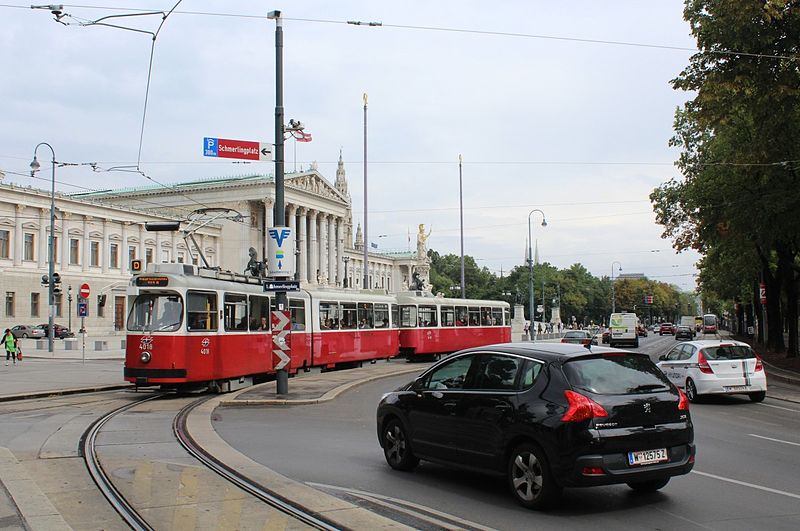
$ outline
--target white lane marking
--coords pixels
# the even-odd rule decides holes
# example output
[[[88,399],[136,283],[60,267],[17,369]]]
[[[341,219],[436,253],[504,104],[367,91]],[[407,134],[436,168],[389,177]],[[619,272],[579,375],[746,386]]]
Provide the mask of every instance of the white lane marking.
[[[787,411],[796,412],[800,412],[800,410],[777,406],[769,404],[759,403],[758,405]]]
[[[800,499],[800,494],[797,494],[767,487],[751,483],[741,481],[694,470],[692,470],[691,473],[715,479],[722,481],[740,485],[767,492],[778,494],[797,499]]]
[[[787,444],[795,446],[800,446],[800,443],[792,442],[774,438],[759,435],[755,434],[747,434],[750,436],[758,438],[776,442]]]
[[[405,505],[440,517],[470,527],[484,531],[497,531],[492,528],[467,520],[459,518],[453,515],[446,513],[412,502],[378,494],[362,491],[355,489],[311,482],[306,483],[312,487],[324,489],[328,489],[340,491],[355,495],[392,502],[399,505]],[[424,520],[430,520],[430,517],[422,514],[415,515]],[[408,513],[410,511],[400,511]],[[401,508],[394,508],[399,510]]]

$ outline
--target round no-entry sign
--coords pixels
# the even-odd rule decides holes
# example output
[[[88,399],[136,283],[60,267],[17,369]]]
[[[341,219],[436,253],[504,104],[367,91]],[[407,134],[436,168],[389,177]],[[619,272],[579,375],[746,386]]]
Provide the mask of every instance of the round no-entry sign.
[[[79,295],[79,296],[85,299],[88,299],[90,295],[90,288],[88,284],[89,283],[84,283],[80,286]]]

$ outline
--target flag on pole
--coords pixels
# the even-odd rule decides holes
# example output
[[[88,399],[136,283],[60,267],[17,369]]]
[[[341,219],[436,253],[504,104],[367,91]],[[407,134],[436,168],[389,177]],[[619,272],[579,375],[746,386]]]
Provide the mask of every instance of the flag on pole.
[[[312,137],[311,133],[308,133],[304,131],[298,131],[296,134],[295,138],[297,142],[310,142],[312,141]]]
[[[378,244],[374,243],[375,242],[370,242],[370,244],[371,248],[378,249]]]

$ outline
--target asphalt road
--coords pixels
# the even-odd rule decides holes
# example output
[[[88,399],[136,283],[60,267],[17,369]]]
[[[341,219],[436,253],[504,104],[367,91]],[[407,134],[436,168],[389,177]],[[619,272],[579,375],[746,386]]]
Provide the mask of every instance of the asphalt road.
[[[768,398],[761,404],[752,403],[745,397],[724,397],[691,406],[698,449],[696,469],[690,475],[675,478],[660,492],[647,495],[635,494],[624,485],[583,489],[567,489],[557,509],[546,513],[531,512],[516,505],[501,480],[424,463],[411,473],[394,472],[386,464],[376,438],[375,407],[382,393],[409,381],[413,376],[400,376],[360,386],[331,402],[319,405],[276,408],[225,408],[217,411],[216,429],[231,445],[257,461],[289,477],[317,485],[331,493],[359,500],[382,500],[382,505],[435,515],[441,520],[470,527],[469,522],[497,529],[715,529],[800,529],[800,405]],[[676,343],[671,336],[650,335],[638,349],[656,358]]]

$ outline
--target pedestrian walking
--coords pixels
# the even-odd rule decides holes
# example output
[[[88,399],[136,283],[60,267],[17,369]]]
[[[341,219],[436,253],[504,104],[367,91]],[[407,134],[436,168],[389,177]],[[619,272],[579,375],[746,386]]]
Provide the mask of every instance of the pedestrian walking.
[[[14,365],[16,365],[17,349],[16,344],[16,339],[9,329],[6,329],[1,341],[2,341],[6,351],[6,360],[5,365],[8,366],[9,364],[9,359],[13,360]]]
[[[524,325],[524,333],[526,337],[526,338],[530,339],[530,322],[528,321],[526,321]]]

